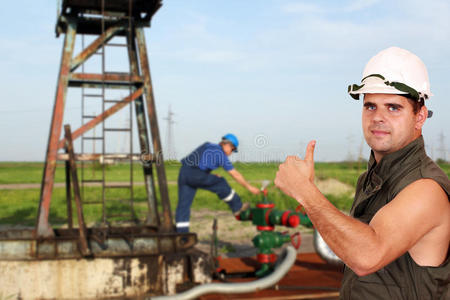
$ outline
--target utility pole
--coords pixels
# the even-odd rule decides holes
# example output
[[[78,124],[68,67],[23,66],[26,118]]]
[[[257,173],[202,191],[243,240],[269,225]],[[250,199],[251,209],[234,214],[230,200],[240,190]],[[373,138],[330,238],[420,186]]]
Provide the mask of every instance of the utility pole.
[[[174,114],[171,109],[171,108],[170,104],[169,107],[168,114],[166,118],[164,118],[167,122],[167,130],[166,143],[167,147],[166,152],[168,155],[168,159],[171,160],[175,160],[176,158],[175,148],[173,138],[173,127],[172,127],[175,122],[173,119]]]
[[[364,141],[365,143],[364,136],[361,140],[360,147],[359,146],[358,163],[358,174],[360,174],[361,166],[362,162],[364,158],[363,157],[363,153]]]
[[[351,134],[350,133],[347,137],[347,142],[348,150],[347,157],[347,161],[351,163],[352,161],[353,163],[354,159],[353,155],[352,150],[351,150],[353,146],[354,136]]]
[[[439,158],[441,159],[446,162],[447,162],[447,154],[445,142],[445,136],[442,130],[439,136],[439,147],[438,152],[439,150],[439,155],[438,160]]]

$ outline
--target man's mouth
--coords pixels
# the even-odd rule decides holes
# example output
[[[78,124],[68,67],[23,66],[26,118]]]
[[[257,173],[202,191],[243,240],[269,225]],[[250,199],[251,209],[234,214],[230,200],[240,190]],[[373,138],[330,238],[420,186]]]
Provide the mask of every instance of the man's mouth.
[[[374,129],[375,130],[371,130],[371,133],[375,136],[382,137],[390,134],[390,132],[389,131]]]

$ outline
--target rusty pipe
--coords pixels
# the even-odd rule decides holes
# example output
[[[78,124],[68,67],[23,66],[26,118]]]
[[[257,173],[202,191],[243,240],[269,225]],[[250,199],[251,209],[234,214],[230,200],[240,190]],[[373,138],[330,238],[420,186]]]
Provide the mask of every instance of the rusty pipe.
[[[194,299],[202,295],[210,293],[216,293],[231,294],[252,292],[270,287],[274,285],[285,276],[285,275],[290,269],[296,260],[297,256],[297,250],[291,246],[287,246],[280,257],[284,257],[281,263],[277,265],[274,271],[269,275],[260,279],[251,282],[233,283],[212,283],[198,286],[185,292],[171,296],[162,296],[147,298],[145,300],[181,300]]]

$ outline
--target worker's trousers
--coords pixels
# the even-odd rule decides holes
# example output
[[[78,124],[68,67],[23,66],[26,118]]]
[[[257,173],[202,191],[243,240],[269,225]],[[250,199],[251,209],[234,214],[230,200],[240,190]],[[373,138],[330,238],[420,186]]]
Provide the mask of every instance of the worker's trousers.
[[[213,175],[196,167],[182,166],[179,173],[178,182],[178,203],[175,216],[177,232],[182,233],[189,232],[190,209],[195,195],[198,188],[207,190],[217,194],[217,196],[228,204],[232,212],[234,213],[240,210],[242,206],[241,200],[238,194],[232,189],[224,178]]]

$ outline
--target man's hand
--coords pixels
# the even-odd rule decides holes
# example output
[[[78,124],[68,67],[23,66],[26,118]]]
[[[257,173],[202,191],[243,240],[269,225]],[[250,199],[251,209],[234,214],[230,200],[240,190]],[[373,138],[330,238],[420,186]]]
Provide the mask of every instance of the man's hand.
[[[256,195],[260,193],[261,192],[260,189],[257,188],[253,186],[249,186],[248,189],[252,194]]]
[[[307,146],[304,160],[297,156],[288,156],[284,163],[280,165],[274,182],[276,186],[289,196],[294,198],[302,204],[303,196],[303,187],[305,184],[314,182],[314,152],[316,141],[312,140]]]
[[[260,190],[257,188],[253,186],[245,180],[241,173],[240,173],[235,169],[233,169],[227,172],[240,184],[253,194],[257,195],[258,194],[260,193]]]

